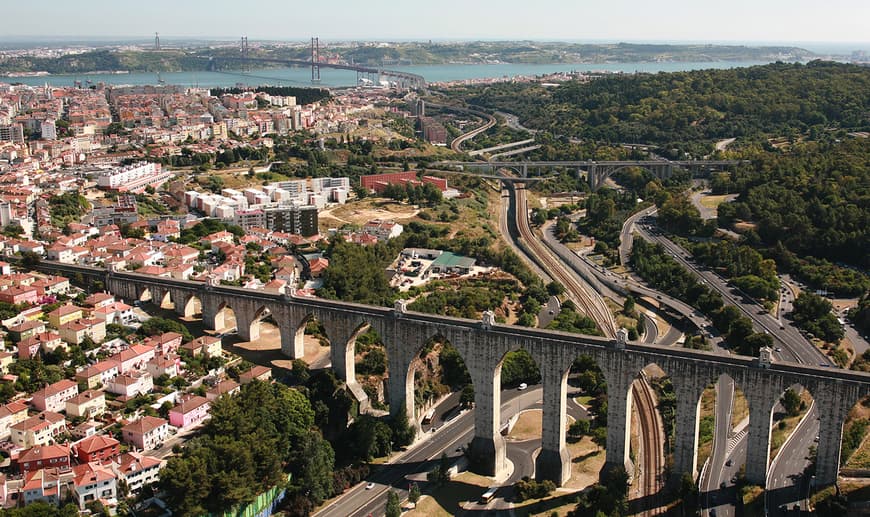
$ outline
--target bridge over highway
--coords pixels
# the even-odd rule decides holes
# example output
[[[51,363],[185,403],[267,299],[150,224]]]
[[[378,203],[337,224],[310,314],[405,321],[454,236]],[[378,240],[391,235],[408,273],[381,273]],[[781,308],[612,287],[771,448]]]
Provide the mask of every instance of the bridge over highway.
[[[585,161],[502,161],[476,162],[446,161],[437,162],[432,166],[451,167],[492,172],[502,168],[508,168],[520,172],[523,177],[528,176],[528,169],[550,169],[558,167],[585,171],[590,186],[593,191],[598,189],[608,177],[619,170],[635,167],[645,169],[661,179],[666,179],[672,176],[674,170],[687,170],[695,175],[706,176],[712,171],[721,170],[726,167],[732,167],[744,162],[736,160],[680,160],[676,161],[666,160],[602,161],[585,160]]]
[[[816,464],[816,483],[824,486],[837,480],[843,424],[851,408],[870,392],[870,374],[776,362],[765,349],[760,358],[718,355],[707,352],[627,342],[623,331],[614,339],[498,324],[490,311],[479,321],[407,311],[403,300],[391,308],[268,293],[261,291],[45,261],[38,268],[93,284],[97,282],[124,300],[171,300],[179,314],[192,316],[196,300],[200,301],[204,326],[218,331],[225,327],[223,319],[228,307],[235,315],[240,338],[249,341],[258,339],[261,320],[270,315],[280,330],[282,353],[292,358],[302,357],[304,328],[311,319],[321,322],[329,339],[333,370],[351,387],[355,382],[355,337],[371,326],[385,342],[390,372],[387,388],[391,413],[406,412],[411,422],[416,422],[413,360],[432,337],[445,338],[459,351],[469,370],[475,390],[475,429],[469,455],[476,471],[493,476],[506,470],[505,444],[499,430],[501,420],[500,377],[504,354],[523,348],[530,353],[540,367],[543,387],[542,449],[536,461],[536,476],[562,484],[571,476],[571,461],[566,446],[566,400],[568,372],[577,356],[588,355],[596,361],[606,378],[608,395],[607,465],[631,467],[629,452],[632,401],[631,386],[643,368],[654,363],[671,377],[676,396],[676,421],[673,474],[696,473],[700,398],[705,388],[723,374],[734,380],[747,396],[750,414],[746,476],[752,482],[764,485],[768,474],[772,410],[785,390],[796,383],[806,388],[822,408]]]

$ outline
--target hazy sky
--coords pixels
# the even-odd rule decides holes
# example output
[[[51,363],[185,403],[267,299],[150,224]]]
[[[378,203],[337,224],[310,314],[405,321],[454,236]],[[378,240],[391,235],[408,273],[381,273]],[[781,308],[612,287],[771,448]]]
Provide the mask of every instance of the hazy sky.
[[[142,38],[159,31],[162,37],[224,37],[231,38],[303,40],[313,36],[328,39],[531,39],[544,40],[671,41],[870,42],[870,0],[602,0],[246,0],[86,0],[82,1],[60,0],[3,0],[4,36],[102,36]]]

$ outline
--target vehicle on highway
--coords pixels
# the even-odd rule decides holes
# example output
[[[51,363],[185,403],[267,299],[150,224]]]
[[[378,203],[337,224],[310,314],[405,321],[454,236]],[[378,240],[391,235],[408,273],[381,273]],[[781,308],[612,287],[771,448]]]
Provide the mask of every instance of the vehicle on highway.
[[[370,490],[374,488],[375,487],[375,483],[373,482],[369,482],[365,487],[366,490]]]
[[[430,424],[434,416],[435,410],[435,408],[431,408],[424,416],[421,422],[423,424]]]
[[[526,383],[522,383],[518,386],[518,390],[520,391],[524,391],[523,390],[527,389],[528,385]]]
[[[725,464],[725,465],[729,467],[733,465],[733,460],[729,459],[728,459]]]
[[[480,498],[480,502],[485,504],[490,502],[493,498],[499,487],[490,487],[482,494]]]

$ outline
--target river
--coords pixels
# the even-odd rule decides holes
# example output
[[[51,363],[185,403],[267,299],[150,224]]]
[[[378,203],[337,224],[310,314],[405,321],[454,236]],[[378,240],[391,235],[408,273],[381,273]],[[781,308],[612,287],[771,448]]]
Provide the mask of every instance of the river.
[[[248,71],[214,72],[207,71],[154,73],[98,74],[57,75],[26,77],[0,77],[0,82],[21,83],[36,86],[47,84],[54,86],[72,86],[75,81],[121,85],[157,84],[160,79],[167,84],[206,87],[232,87],[238,85],[258,85],[311,86],[310,68],[304,67],[257,69]],[[464,64],[401,66],[387,66],[383,68],[422,75],[429,82],[539,75],[560,72],[580,71],[637,72],[667,72],[714,68],[718,69],[741,67],[764,64],[756,61],[722,61],[718,62],[654,62],[599,64],[584,63],[570,64]],[[328,87],[346,87],[356,85],[357,79],[355,72],[322,68],[320,85]]]

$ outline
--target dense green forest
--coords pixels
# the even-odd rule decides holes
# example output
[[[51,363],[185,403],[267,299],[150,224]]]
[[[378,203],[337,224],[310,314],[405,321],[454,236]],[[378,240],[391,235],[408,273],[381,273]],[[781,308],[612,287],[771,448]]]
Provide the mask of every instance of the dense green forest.
[[[315,426],[315,415],[310,403],[302,393],[279,384],[254,382],[243,387],[238,395],[222,397],[211,404],[211,417],[200,434],[186,443],[180,455],[172,456],[161,472],[160,486],[176,516],[197,516],[209,512],[218,513],[253,500],[258,494],[276,485],[287,485],[291,498],[300,493],[317,505],[333,493],[333,449]],[[292,475],[288,485],[287,474]]]
[[[719,225],[729,227],[737,221],[750,221],[756,224],[754,235],[770,247],[782,242],[785,249],[778,252],[777,261],[797,268],[807,266],[785,256],[785,250],[802,257],[808,255],[834,262],[843,262],[870,269],[870,150],[865,139],[848,139],[841,142],[809,143],[796,146],[788,153],[746,152],[752,163],[735,171],[715,176],[711,182],[714,193],[736,192],[740,195],[734,202],[720,205],[718,211]],[[867,287],[866,280],[860,281],[860,275],[851,275],[839,285],[819,286],[851,295],[860,293],[849,292],[848,285]]]
[[[559,135],[615,142],[640,142],[663,145],[692,142],[734,137],[752,137],[761,134],[789,135],[812,128],[822,130],[832,127],[862,129],[870,127],[866,115],[870,102],[870,68],[815,60],[807,65],[778,63],[754,67],[669,73],[608,76],[586,83],[574,82],[555,88],[525,83],[507,83],[453,90],[471,104],[488,109],[506,111],[518,115],[525,126],[549,131]]]

